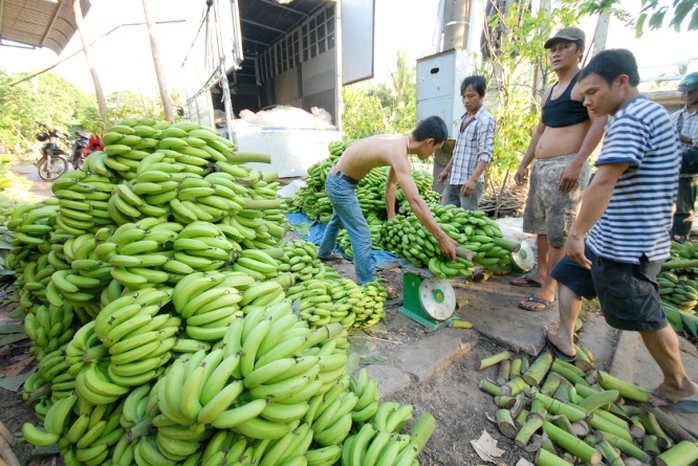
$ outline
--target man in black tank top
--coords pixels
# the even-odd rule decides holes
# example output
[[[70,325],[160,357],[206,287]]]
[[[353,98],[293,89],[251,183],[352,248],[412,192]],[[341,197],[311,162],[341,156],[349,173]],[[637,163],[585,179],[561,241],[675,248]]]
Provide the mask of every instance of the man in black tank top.
[[[527,181],[529,164],[532,168],[528,196],[524,212],[523,231],[537,235],[538,262],[536,271],[526,276],[511,281],[511,285],[534,288],[534,292],[519,304],[520,308],[529,311],[544,311],[556,305],[556,282],[548,273],[564,255],[564,249],[569,229],[576,217],[591,170],[587,159],[600,141],[607,118],[591,117],[584,105],[577,81],[584,49],[585,32],[575,27],[566,27],[559,31],[545,43],[552,69],[557,77],[557,82],[544,91],[541,119],[536,128],[528,148],[515,175],[515,181],[521,185]]]

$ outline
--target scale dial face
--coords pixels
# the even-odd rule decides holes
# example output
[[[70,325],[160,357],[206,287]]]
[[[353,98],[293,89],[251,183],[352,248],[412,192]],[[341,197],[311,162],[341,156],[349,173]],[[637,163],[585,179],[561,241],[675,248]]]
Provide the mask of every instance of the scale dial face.
[[[420,302],[423,308],[432,318],[442,321],[447,319],[453,315],[456,305],[456,297],[452,286],[448,280],[433,278],[422,280],[419,290],[419,296]]]

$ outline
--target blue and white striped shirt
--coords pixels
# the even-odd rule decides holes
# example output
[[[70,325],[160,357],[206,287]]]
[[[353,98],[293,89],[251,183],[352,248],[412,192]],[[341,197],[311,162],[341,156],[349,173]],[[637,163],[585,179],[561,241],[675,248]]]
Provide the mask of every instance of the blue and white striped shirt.
[[[652,262],[661,262],[669,258],[670,248],[669,229],[671,225],[673,209],[677,191],[680,162],[680,148],[677,130],[663,107],[643,96],[638,96],[632,100],[607,123],[603,148],[595,165],[631,162],[630,166],[618,179],[607,210],[589,232],[587,243],[598,256],[623,263],[639,263],[643,254]]]
[[[495,129],[496,125],[494,117],[482,106],[467,126],[458,133],[453,153],[453,159],[449,184],[454,185],[464,185],[474,172],[478,162],[483,161],[488,163],[492,160]],[[460,128],[462,128],[467,113],[460,118]],[[484,171],[478,181],[484,182]]]

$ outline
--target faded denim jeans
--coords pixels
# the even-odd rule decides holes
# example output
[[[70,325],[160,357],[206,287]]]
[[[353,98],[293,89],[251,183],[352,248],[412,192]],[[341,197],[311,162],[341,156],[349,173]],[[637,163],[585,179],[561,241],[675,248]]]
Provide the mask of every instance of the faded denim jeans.
[[[332,252],[335,246],[338,233],[340,228],[346,228],[352,247],[354,258],[355,272],[360,285],[374,280],[371,259],[372,242],[370,229],[367,222],[362,213],[360,205],[355,193],[357,185],[336,175],[328,174],[325,186],[327,195],[333,206],[333,214],[328,224],[321,244],[318,251],[318,258],[328,257]]]

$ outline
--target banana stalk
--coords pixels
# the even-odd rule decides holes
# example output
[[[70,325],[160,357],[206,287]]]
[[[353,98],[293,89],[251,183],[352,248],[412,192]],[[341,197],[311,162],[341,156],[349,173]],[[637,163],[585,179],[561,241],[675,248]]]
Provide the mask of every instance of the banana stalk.
[[[595,447],[597,450],[601,452],[606,461],[605,463],[609,466],[624,466],[624,462],[622,460],[620,456],[612,446],[605,440],[598,443]]]
[[[629,428],[625,428],[607,420],[598,415],[598,411],[588,418],[589,425],[596,430],[612,434],[629,442],[632,442],[632,437],[629,431]]]
[[[638,439],[642,439],[646,434],[646,430],[644,426],[641,421],[639,416],[631,416],[631,422],[630,431],[633,438]]]
[[[698,444],[685,440],[680,442],[673,447],[659,455],[655,459],[657,466],[688,466],[696,460],[698,459]]]
[[[543,403],[540,399],[534,399],[531,404],[530,408],[529,417],[537,417],[541,419],[545,419],[547,417],[548,413]]]
[[[579,369],[572,365],[563,361],[556,359],[551,366],[551,370],[556,373],[562,376],[569,381],[573,385],[577,383],[582,385],[589,386],[590,384],[584,379],[583,375],[580,376],[577,372]]]
[[[528,386],[524,380],[520,377],[511,380],[501,387],[502,394],[509,396],[514,396],[524,391]]]
[[[648,394],[645,389],[636,385],[618,379],[603,371],[597,371],[599,384],[606,390],[618,390],[621,396],[630,400],[644,403],[648,401]]]
[[[676,441],[687,440],[693,442],[698,442],[698,439],[691,434],[679,425],[671,418],[659,408],[655,407],[649,411],[653,414],[661,428]],[[642,416],[642,410],[639,410],[639,415]]]
[[[575,456],[579,457],[582,461],[595,466],[601,462],[602,454],[581,440],[566,432],[548,421],[544,421],[543,425],[543,429],[553,441],[565,450]]]
[[[661,450],[658,444],[658,439],[656,435],[648,434],[643,437],[642,442],[642,449],[646,452],[653,457],[655,457],[661,453]]]
[[[481,360],[477,365],[476,370],[480,371],[499,363],[504,360],[510,358],[510,353],[507,351],[503,351],[499,353],[494,355],[493,355]]]
[[[509,378],[510,380],[520,376],[521,375],[522,359],[520,358],[514,358],[511,363],[511,366]]]
[[[572,424],[569,420],[565,415],[557,415],[552,417],[553,423],[558,427],[564,430],[571,435],[578,437],[578,436]]]
[[[517,435],[515,435],[514,440],[515,444],[521,448],[526,447],[532,435],[540,429],[543,425],[544,421],[537,417],[532,417],[527,420],[522,426]]]
[[[511,412],[507,409],[499,409],[496,413],[495,418],[500,431],[507,437],[511,439],[517,437],[517,430],[512,417]]]
[[[588,424],[585,420],[579,420],[572,423],[573,428],[577,437],[583,438],[590,434],[590,428]]]
[[[484,379],[479,382],[479,387],[481,390],[494,396],[501,396],[502,392],[501,388],[490,381],[486,379]]]
[[[536,386],[540,384],[552,365],[553,359],[552,353],[545,352],[540,355],[523,375],[523,380],[528,384],[532,386]]]
[[[497,378],[497,383],[500,385],[504,385],[509,379],[510,372],[511,368],[511,360],[507,359],[501,362],[499,366]]]
[[[656,417],[653,412],[640,411],[640,418],[648,433],[656,436],[659,447],[663,450],[669,449],[674,443],[664,431],[657,421]]]
[[[594,437],[599,441],[603,440],[607,442],[612,446],[618,449],[626,455],[635,458],[644,463],[649,464],[650,456],[647,452],[624,439],[607,432],[597,431]]]
[[[605,391],[596,393],[579,401],[578,405],[589,413],[595,412],[595,410],[611,403],[615,403],[619,397],[619,392],[616,390],[605,390]]]
[[[572,404],[566,404],[542,394],[539,392],[535,392],[535,398],[541,401],[545,408],[554,414],[560,415],[564,415],[572,422],[585,418],[587,414],[584,410]]]
[[[537,454],[536,461],[536,466],[571,466],[571,463],[544,449],[542,447]]]
[[[517,425],[522,426],[526,423],[527,419],[528,419],[529,411],[525,409],[522,409],[518,416],[516,417],[515,421]]]
[[[549,373],[540,389],[541,393],[548,396],[553,396],[556,391],[559,387],[562,381],[558,375],[554,373]]]

